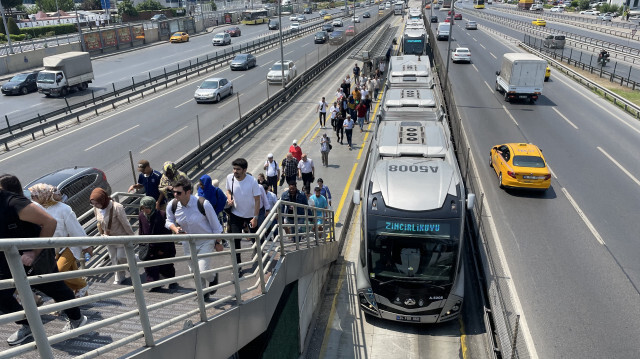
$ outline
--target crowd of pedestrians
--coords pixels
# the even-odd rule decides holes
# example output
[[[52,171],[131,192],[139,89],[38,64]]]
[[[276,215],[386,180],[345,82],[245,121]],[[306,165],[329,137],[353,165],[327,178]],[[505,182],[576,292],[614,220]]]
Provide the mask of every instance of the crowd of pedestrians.
[[[138,235],[255,233],[278,201],[278,187],[284,187],[280,199],[286,202],[315,207],[316,211],[286,204],[281,205],[286,233],[291,233],[292,225],[311,225],[314,230],[323,230],[326,220],[321,209],[331,209],[332,199],[330,190],[321,177],[316,180],[316,170],[313,159],[294,140],[281,162],[276,161],[272,152],[261,166],[264,171],[255,177],[248,171],[248,162],[243,157],[233,160],[230,173],[226,176],[225,189],[220,188],[218,181],[205,173],[195,183],[171,161],[165,162],[161,172],[153,169],[148,160],[140,160],[137,165],[138,173],[137,183],[129,187],[129,191],[144,194],[139,203]],[[29,188],[31,199],[24,196],[19,180],[13,175],[1,175],[0,180],[0,207],[3,214],[0,218],[0,237],[5,238],[57,237],[78,237],[86,235],[73,210],[62,202],[62,196],[56,187],[45,184],[37,184]],[[346,74],[331,106],[323,96],[316,109],[321,130],[326,128],[327,114],[337,138],[335,143],[343,144],[345,134],[349,150],[353,149],[353,130],[357,122],[362,133],[380,89],[383,67],[367,78],[357,63],[350,74]],[[93,255],[93,246],[22,251],[21,258],[27,275],[74,271],[79,268],[78,263]],[[133,236],[134,231],[123,205],[113,200],[103,188],[95,188],[89,197],[97,223],[99,236]],[[65,280],[33,285],[33,288],[60,302],[87,295],[89,287],[85,279],[79,277]],[[141,244],[138,260],[144,261],[176,257],[176,241]],[[203,239],[192,244],[187,241],[182,242],[184,254],[205,254],[224,250],[224,241]],[[145,267],[146,282],[150,283],[177,276],[173,263]],[[0,293],[0,311],[6,314],[23,310],[13,289],[2,289]],[[212,257],[198,259],[202,288],[218,286],[218,273],[204,273],[212,269]],[[64,332],[87,324],[87,318],[75,306],[64,311],[68,320]],[[19,329],[7,339],[8,344],[16,346],[32,336],[27,320],[18,320]],[[124,245],[109,244],[106,248],[112,265],[127,264],[127,258]],[[333,148],[331,136],[324,132],[319,141],[322,166],[329,167],[329,153]],[[3,254],[0,258],[0,280],[13,278]],[[126,271],[115,271],[112,284],[121,286],[126,280]],[[241,252],[236,252],[235,260],[240,277],[244,274]],[[241,249],[242,235],[233,244],[236,250]],[[162,292],[162,287],[158,285],[150,287],[151,292]],[[306,216],[315,212],[316,219],[310,222]],[[205,300],[215,293],[215,289],[205,294]],[[296,212],[298,216],[297,224],[291,219]],[[168,289],[175,289],[179,284],[171,283]],[[188,261],[190,271],[195,270]],[[303,188],[298,188],[300,180]]]

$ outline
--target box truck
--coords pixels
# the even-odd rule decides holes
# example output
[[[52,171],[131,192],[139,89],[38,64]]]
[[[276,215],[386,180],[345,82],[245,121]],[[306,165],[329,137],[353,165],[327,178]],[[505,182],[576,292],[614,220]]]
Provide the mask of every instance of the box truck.
[[[49,56],[43,59],[44,70],[39,73],[37,79],[37,86],[39,92],[48,96],[66,96],[71,90],[85,90],[94,78],[90,54],[86,52],[68,52],[66,53]]]
[[[546,69],[547,65],[546,61],[532,54],[524,53],[506,53],[503,57],[501,69],[496,72],[497,77],[495,87],[496,92],[504,93],[504,99],[508,102],[512,100],[529,100],[532,104],[538,99],[542,92]]]

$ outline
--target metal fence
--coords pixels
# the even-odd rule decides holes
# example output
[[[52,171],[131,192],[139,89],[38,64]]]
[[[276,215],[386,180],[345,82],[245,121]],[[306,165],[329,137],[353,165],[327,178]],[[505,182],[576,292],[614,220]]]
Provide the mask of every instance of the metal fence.
[[[0,242],[0,246],[14,275],[12,279],[0,280],[0,290],[16,289],[25,310],[0,316],[0,325],[27,318],[35,341],[0,352],[0,358],[15,357],[37,349],[41,358],[54,358],[55,344],[73,338],[87,342],[81,355],[85,358],[96,357],[115,350],[131,352],[141,347],[133,342],[143,340],[146,347],[154,346],[159,339],[182,331],[185,322],[207,322],[216,314],[233,309],[268,291],[270,282],[288,253],[320,246],[335,241],[335,225],[333,211],[288,202],[278,201],[274,210],[268,215],[257,233],[148,236],[114,236],[110,237],[6,239]],[[38,307],[31,292],[33,285],[85,276],[91,278],[110,276],[117,271],[127,270],[134,274],[139,273],[142,268],[170,263],[181,265],[189,264],[194,272],[149,283],[143,283],[138,275],[131,275],[131,285],[114,287],[85,297]],[[18,251],[53,247],[60,248],[72,246],[103,246],[110,244],[124,245],[128,264],[112,265],[95,261],[91,269],[26,277]],[[135,302],[135,307],[123,308],[123,312],[113,317],[105,317],[69,332],[54,334],[55,330],[49,322],[43,323],[41,315],[78,306],[99,308],[113,302],[126,300]],[[136,256],[137,245],[141,243],[179,242],[191,248],[191,255],[141,262]],[[135,333],[104,345],[91,340],[93,336],[77,339],[80,335],[100,331],[110,332],[108,327],[125,321],[135,328]],[[232,243],[239,236],[246,240],[254,241],[250,248],[237,249],[232,245],[223,251],[197,254],[195,241],[208,240],[227,240]],[[179,282],[190,290],[165,295],[161,300],[149,297],[148,290],[154,287]],[[205,275],[226,274],[232,279],[204,289],[201,280]],[[198,259],[207,259],[223,265],[201,272],[198,268]],[[172,312],[167,320],[150,319],[150,314],[171,308]],[[205,302],[204,295],[213,291],[225,292],[219,299],[209,302]],[[236,253],[250,254],[251,260],[238,263],[236,259]],[[240,275],[239,267],[252,268],[249,273]]]

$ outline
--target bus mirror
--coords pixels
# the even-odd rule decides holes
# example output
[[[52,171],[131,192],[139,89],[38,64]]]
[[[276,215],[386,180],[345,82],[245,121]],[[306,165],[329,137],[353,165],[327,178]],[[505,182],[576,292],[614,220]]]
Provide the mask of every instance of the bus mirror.
[[[360,203],[360,190],[354,190],[353,193],[353,199],[352,197],[353,202],[355,205],[359,205]]]
[[[471,193],[470,192],[467,196],[467,208],[473,209],[474,205],[475,205],[475,201],[476,197],[475,194]]]
[[[500,71],[496,71],[496,75],[499,76],[500,75]]]

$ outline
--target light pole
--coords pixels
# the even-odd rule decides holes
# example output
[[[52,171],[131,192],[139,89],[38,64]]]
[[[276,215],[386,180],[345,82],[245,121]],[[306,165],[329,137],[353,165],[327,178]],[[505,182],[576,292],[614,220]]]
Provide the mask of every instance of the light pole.
[[[284,73],[284,60],[283,39],[282,27],[283,25],[281,19],[281,14],[282,6],[280,2],[278,5],[278,11],[279,33],[280,52],[281,58],[281,83],[283,88],[287,86],[286,85]]]
[[[451,50],[452,31],[453,31],[455,12],[455,7],[452,3],[451,11],[451,15],[449,35],[448,37],[447,58],[445,73],[445,89],[448,90],[448,72],[451,53],[450,48]]]
[[[4,9],[1,2],[0,3],[0,12],[3,22],[4,26],[4,30],[6,34],[8,42],[10,55],[11,54],[14,54],[11,41],[11,36],[8,29],[8,25],[5,16]]]

